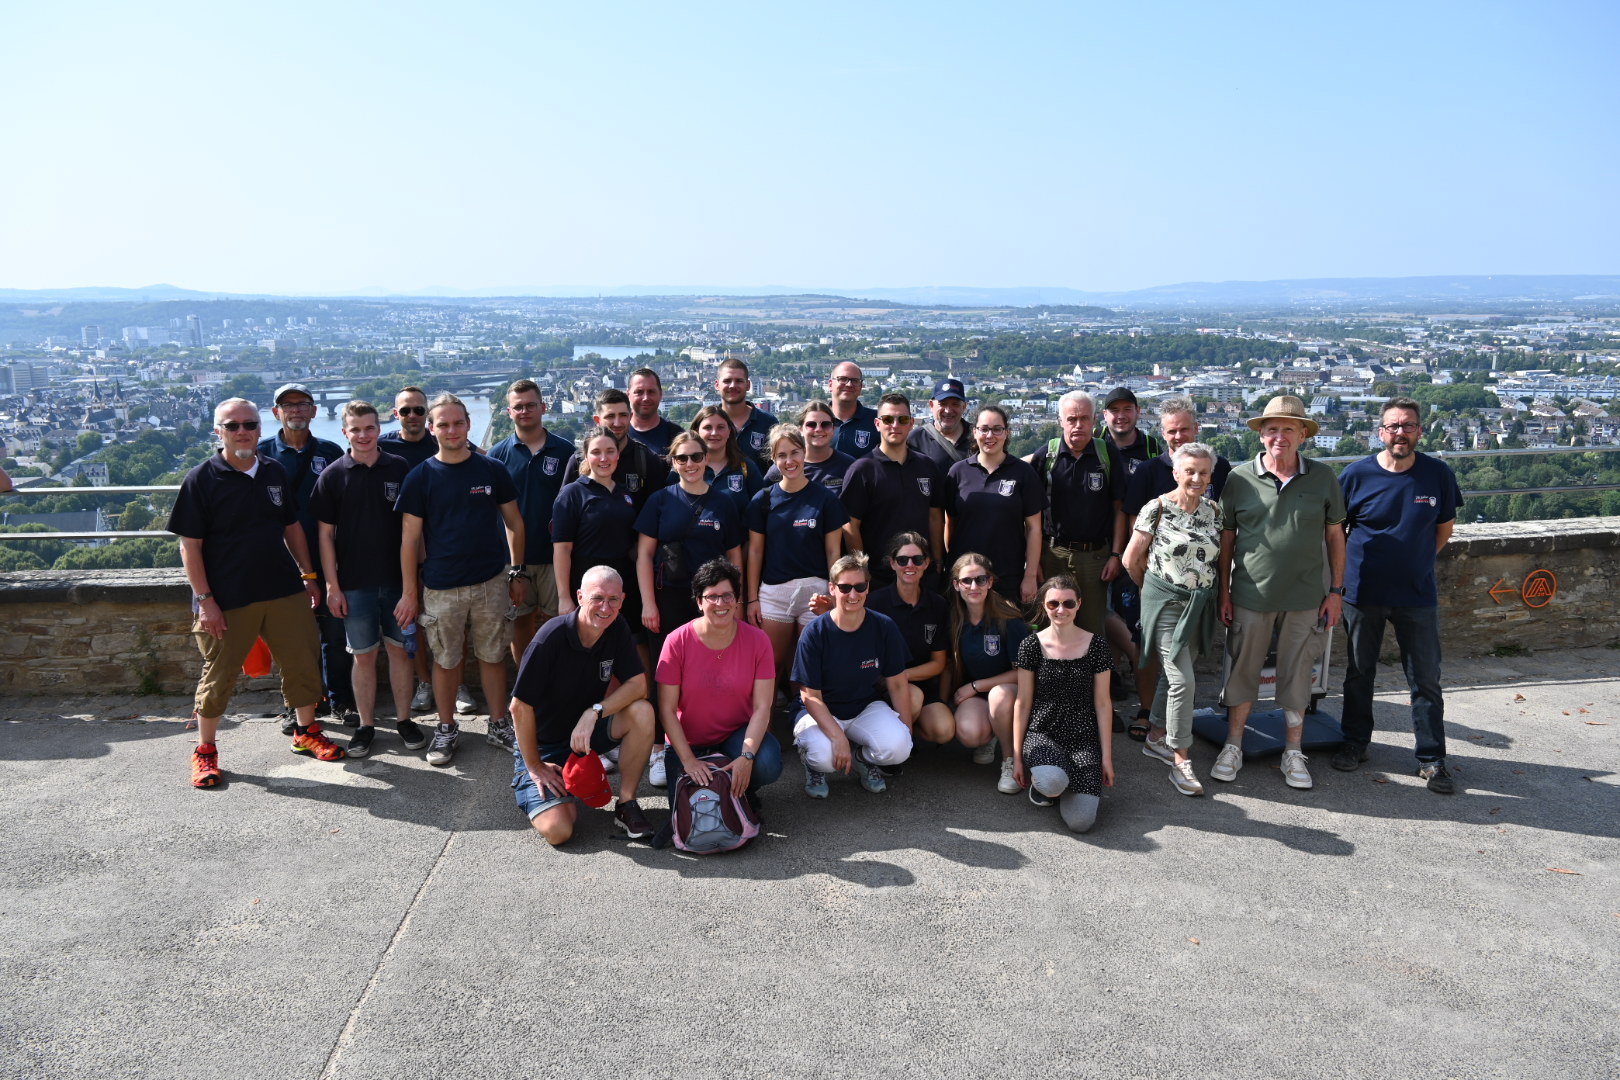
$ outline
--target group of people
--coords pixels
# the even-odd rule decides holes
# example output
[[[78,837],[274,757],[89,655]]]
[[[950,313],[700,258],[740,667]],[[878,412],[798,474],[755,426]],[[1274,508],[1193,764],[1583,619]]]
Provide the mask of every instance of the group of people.
[[[1286,718],[1285,782],[1304,789],[1312,782],[1299,742],[1327,627],[1347,623],[1344,741],[1331,763],[1348,771],[1368,757],[1373,679],[1385,625],[1393,622],[1412,692],[1419,767],[1433,791],[1451,790],[1444,757],[1434,565],[1462,498],[1446,465],[1418,452],[1421,407],[1397,398],[1382,410],[1383,450],[1336,475],[1298,452],[1317,427],[1298,398],[1278,396],[1250,423],[1263,448],[1254,461],[1232,466],[1199,441],[1195,406],[1181,398],[1160,404],[1161,433],[1139,430],[1136,397],[1123,387],[1105,397],[1101,426],[1090,394],[1071,392],[1058,402],[1059,435],[1024,459],[1009,454],[1010,417],[994,404],[967,418],[963,383],[943,378],[929,400],[933,424],[917,425],[907,396],[890,392],[865,405],[860,367],[841,362],[828,377],[828,394],[784,424],[751,402],[747,364],[729,359],[717,370],[717,398],[683,428],[662,417],[659,374],[638,368],[625,390],[603,389],[577,445],[547,430],[540,387],[522,378],[505,395],[514,433],[483,453],[470,444],[467,408],[452,395],[403,390],[393,404],[400,431],[382,436],[377,408],[357,400],[342,409],[348,453],[307,433],[313,397],[297,383],[276,391],[280,433],[259,441],[257,406],[234,398],[215,409],[221,451],[187,475],[168,527],[180,537],[204,665],[197,693],[193,784],[221,782],[215,733],[244,657],[262,637],[281,666],[293,750],[325,761],[371,753],[376,729],[377,653],[385,648],[400,740],[442,767],[456,754],[463,662],[473,654],[489,710],[488,740],[513,753],[516,804],[550,844],[568,841],[578,821],[562,770],[571,754],[597,754],[619,770],[614,823],[633,839],[656,839],[636,799],[640,782],[710,781],[709,754],[724,757],[735,793],[752,801],[783,772],[783,750],[769,726],[775,704],[788,703],[807,794],[824,799],[839,772],[877,793],[904,767],[916,741],[964,746],[977,764],[998,766],[997,790],[1053,805],[1071,830],[1089,830],[1113,773],[1113,734],[1124,729],[1187,795],[1203,791],[1191,757],[1195,662],[1226,629],[1228,738],[1207,774],[1229,782],[1243,765],[1242,734],[1275,633],[1276,699]],[[323,693],[358,714],[355,735],[338,747],[314,718]],[[1116,657],[1132,665],[1140,708],[1129,727],[1114,719]],[[430,732],[410,719],[425,686],[438,716]],[[506,694],[506,655],[518,661],[515,686]]]

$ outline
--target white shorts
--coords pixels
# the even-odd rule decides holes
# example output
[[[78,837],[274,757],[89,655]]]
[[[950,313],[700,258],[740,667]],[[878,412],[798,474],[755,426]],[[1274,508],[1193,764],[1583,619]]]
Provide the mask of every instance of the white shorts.
[[[773,585],[761,584],[759,588],[759,602],[762,619],[780,623],[796,623],[801,627],[805,626],[815,617],[809,609],[812,596],[827,591],[827,581],[817,577],[804,577]]]

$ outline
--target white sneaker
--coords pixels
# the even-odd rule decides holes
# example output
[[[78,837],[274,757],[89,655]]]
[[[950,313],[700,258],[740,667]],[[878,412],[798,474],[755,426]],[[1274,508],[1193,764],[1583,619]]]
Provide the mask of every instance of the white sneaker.
[[[1014,777],[1014,760],[1010,757],[1002,760],[999,779],[997,783],[997,790],[1004,794],[1017,794],[1021,789],[1017,781]]]
[[[1196,796],[1203,794],[1204,789],[1194,772],[1191,762],[1189,761],[1173,762],[1169,774],[1169,780],[1183,795]]]
[[[1297,789],[1312,789],[1313,780],[1306,764],[1307,756],[1299,749],[1286,749],[1282,757],[1281,768],[1287,785]]]
[[[654,787],[667,787],[667,775],[664,750],[664,746],[655,746],[648,763],[647,776],[647,782]]]
[[[976,765],[989,765],[995,763],[999,741],[993,737],[990,741],[974,749],[972,753],[972,762]]]
[[[1210,771],[1211,778],[1225,782],[1232,782],[1243,766],[1243,753],[1240,746],[1229,743],[1224,745]]]
[[[476,704],[467,686],[463,684],[457,687],[455,708],[458,713],[469,714],[476,712]]]
[[[423,681],[419,683],[411,701],[411,708],[413,712],[423,712],[432,710],[435,704],[432,683]]]
[[[605,773],[612,773],[618,770],[619,747],[615,747],[607,753],[599,755]]]
[[[1175,759],[1173,750],[1168,745],[1163,737],[1156,739],[1150,736],[1144,740],[1142,751],[1144,755],[1153,758],[1169,763],[1173,763]]]

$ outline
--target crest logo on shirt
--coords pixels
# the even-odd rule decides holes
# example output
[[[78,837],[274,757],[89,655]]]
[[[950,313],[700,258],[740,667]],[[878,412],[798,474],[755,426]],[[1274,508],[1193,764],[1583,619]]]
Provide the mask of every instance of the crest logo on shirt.
[[[879,659],[872,658],[861,661],[860,666],[860,670],[877,670],[879,667]]]
[[[866,430],[855,431],[854,440],[855,444],[858,449],[867,449],[871,443],[873,432]]]
[[[312,474],[318,474],[323,471],[327,464],[327,460],[322,456],[316,456],[312,458],[311,469]]]
[[[1087,489],[1092,492],[1101,492],[1104,487],[1105,478],[1101,472],[1094,472],[1088,473],[1086,477]]]
[[[740,473],[727,477],[729,489],[734,492],[740,492],[743,488],[743,477]]]
[[[638,492],[641,487],[641,478],[639,474],[635,473],[624,473],[623,481],[627,489],[631,492]]]
[[[383,485],[384,496],[387,501],[392,502],[397,501],[401,484],[396,481],[385,481]]]
[[[938,628],[938,624],[923,624],[923,635],[926,643],[931,645],[934,641]]]
[[[1126,459],[1126,466],[1129,476],[1134,474],[1141,462],[1136,459]]]
[[[998,482],[998,494],[1003,497],[1009,497],[1013,495],[1016,488],[1016,480],[1002,480]]]
[[[931,495],[931,478],[927,477],[917,477],[917,483],[920,493],[926,496]]]
[[[998,656],[1001,652],[1002,643],[1000,634],[986,634],[983,640],[984,651],[987,657],[991,657]]]
[[[559,467],[559,459],[549,456],[542,459],[542,468],[544,475],[552,476],[557,474]]]
[[[757,451],[763,449],[767,433],[758,431],[750,433],[750,443],[753,449]]]
[[[599,681],[603,683],[610,681],[612,674],[613,660],[602,660],[599,665]]]
[[[797,527],[815,529],[817,524],[817,518],[813,517],[800,518],[793,521],[793,527]]]
[[[493,496],[493,485],[475,485],[469,489],[469,496]]]
[[[1438,497],[1430,495],[1417,495],[1414,500],[1414,504],[1425,504],[1432,508],[1438,507]]]
[[[279,507],[283,506],[283,488],[279,485],[271,485],[266,488],[267,493],[270,500],[274,506]]]

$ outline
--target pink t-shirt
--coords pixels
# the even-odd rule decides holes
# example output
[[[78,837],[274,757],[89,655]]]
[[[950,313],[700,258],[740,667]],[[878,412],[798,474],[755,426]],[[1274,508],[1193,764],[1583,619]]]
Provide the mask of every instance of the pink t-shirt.
[[[762,630],[739,620],[733,642],[718,654],[704,644],[697,635],[694,622],[685,623],[667,637],[656,668],[656,683],[681,687],[677,716],[688,742],[697,747],[717,745],[748,724],[753,710],[753,688],[755,680],[775,678],[775,662],[770,641]]]

